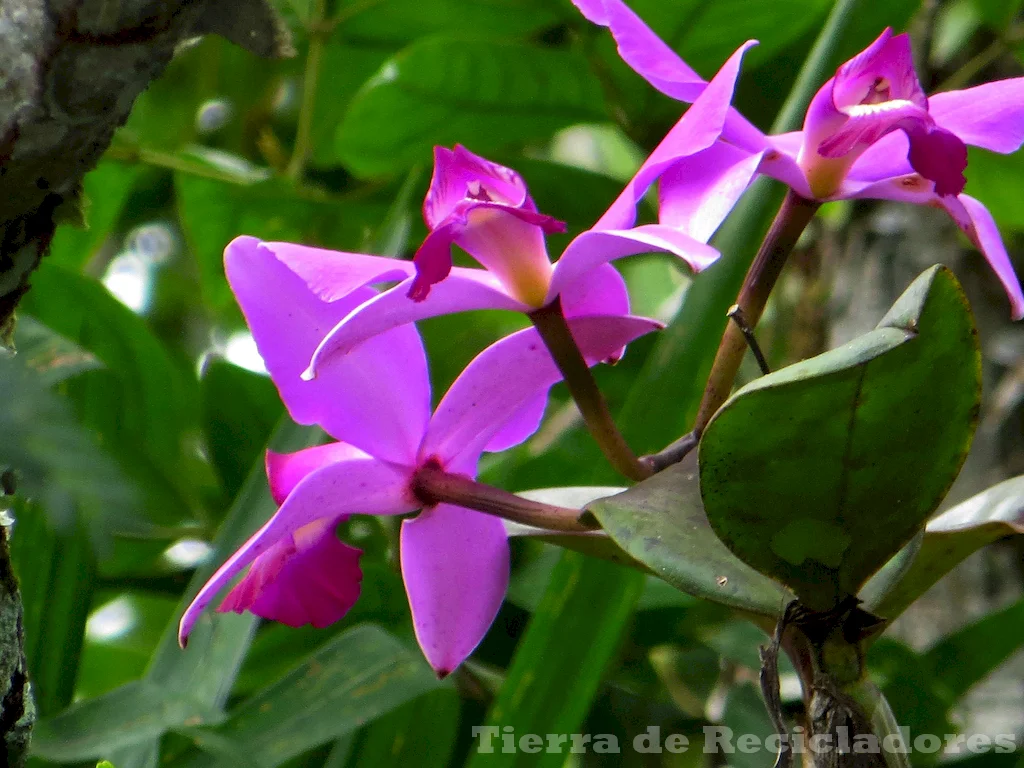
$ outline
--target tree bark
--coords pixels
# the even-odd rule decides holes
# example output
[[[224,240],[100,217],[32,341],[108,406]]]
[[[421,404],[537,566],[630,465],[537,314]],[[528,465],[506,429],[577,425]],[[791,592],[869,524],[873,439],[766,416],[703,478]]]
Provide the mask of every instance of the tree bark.
[[[13,313],[21,296],[29,289],[29,278],[49,246],[57,222],[79,219],[78,204],[82,176],[93,168],[109,144],[116,129],[124,123],[137,96],[160,74],[183,43],[208,32],[219,34],[262,57],[291,55],[290,37],[268,0],[0,0],[0,343],[12,329]]]
[[[164,69],[183,43],[207,33],[219,34],[262,57],[292,55],[289,35],[268,0],[0,0],[0,347],[9,342],[17,302],[30,288],[30,276],[47,250],[58,222],[80,219],[79,202],[82,176],[96,165],[117,130],[126,120],[136,98]],[[0,766],[21,766],[25,762],[34,715],[24,653],[21,600],[7,549],[6,531],[0,526]]]

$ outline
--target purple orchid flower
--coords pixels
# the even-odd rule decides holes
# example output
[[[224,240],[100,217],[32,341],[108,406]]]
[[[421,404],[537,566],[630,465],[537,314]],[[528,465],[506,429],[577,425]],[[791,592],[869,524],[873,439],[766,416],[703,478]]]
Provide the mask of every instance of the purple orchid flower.
[[[968,144],[1008,155],[1024,144],[1024,78],[1014,78],[926,97],[914,69],[908,36],[886,29],[873,44],[843,65],[812,99],[801,131],[767,137],[730,107],[724,120],[718,152],[746,153],[760,158],[759,172],[779,179],[803,197],[822,201],[859,198],[898,200],[943,208],[987,259],[1008,293],[1014,319],[1024,318],[1024,295],[991,214],[976,198],[963,194]],[[587,19],[610,29],[623,60],[658,90],[683,102],[692,102],[711,88],[621,0],[572,0]],[[694,195],[715,184],[715,171],[703,169],[685,146],[679,146],[675,178],[661,176],[661,196],[670,200],[681,193],[674,188],[682,183],[685,195]],[[664,157],[671,158],[673,146],[664,146]],[[654,175],[644,179],[649,186]]]
[[[462,662],[481,640],[499,608],[507,586],[509,552],[501,519],[449,504],[426,505],[412,490],[416,473],[425,466],[474,477],[481,452],[503,450],[524,440],[539,426],[549,389],[562,378],[534,329],[518,332],[492,345],[472,361],[431,414],[431,394],[424,350],[414,325],[396,328],[371,340],[349,355],[325,364],[316,380],[304,381],[299,377],[322,334],[373,292],[360,284],[347,259],[285,244],[268,245],[244,236],[229,244],[225,257],[226,273],[281,397],[296,421],[319,424],[338,441],[287,455],[268,453],[267,468],[272,495],[281,506],[274,516],[216,571],[182,616],[178,636],[183,644],[204,608],[248,565],[249,571],[230,591],[218,610],[252,613],[292,625],[326,626],[344,616],[359,594],[359,551],[337,540],[335,527],[351,514],[397,515],[422,510],[418,516],[402,521],[401,563],[417,638],[430,664],[442,677]],[[635,338],[661,326],[653,320],[629,316],[598,315],[573,317],[569,327],[590,365],[604,359]],[[336,289],[336,295],[325,298],[292,269],[294,263]],[[348,294],[337,287],[355,286]]]
[[[689,194],[679,185],[657,224],[635,226],[635,205],[641,194],[634,182],[595,228],[577,235],[552,266],[543,235],[564,230],[564,224],[538,212],[522,178],[515,171],[482,158],[461,147],[435,149],[435,168],[424,206],[424,217],[430,231],[411,263],[360,254],[340,254],[359,283],[401,279],[400,283],[365,302],[333,328],[314,352],[306,377],[311,378],[329,357],[346,354],[368,338],[407,323],[439,315],[479,309],[503,309],[528,313],[559,300],[566,317],[588,314],[626,314],[629,300],[623,279],[608,262],[637,253],[664,252],[677,256],[696,272],[715,262],[719,253],[706,243],[754,176],[760,158],[717,145],[742,58],[750,42],[732,56],[716,76],[706,98],[699,98],[671,134],[672,157],[656,150],[640,173],[672,173],[682,164],[680,147],[686,147],[684,158],[714,168],[715,182]],[[451,245],[455,244],[473,256],[485,269],[452,267]],[[296,264],[313,289],[329,293],[336,289]]]

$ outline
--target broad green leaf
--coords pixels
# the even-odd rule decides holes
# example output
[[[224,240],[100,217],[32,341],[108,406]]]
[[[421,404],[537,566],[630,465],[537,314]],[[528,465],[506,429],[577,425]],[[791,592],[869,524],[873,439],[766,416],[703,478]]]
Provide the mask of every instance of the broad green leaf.
[[[52,386],[85,371],[102,367],[102,363],[92,354],[80,346],[61,336],[30,316],[20,316],[17,321],[14,337],[18,356],[18,362],[35,372],[44,386]]]
[[[1004,34],[1022,8],[1022,0],[970,0],[970,3],[984,22],[997,34]]]
[[[765,62],[789,43],[800,38],[805,32],[819,27],[831,5],[831,0],[788,0],[767,4],[754,0],[686,0],[674,3],[662,3],[657,0],[640,0],[629,4],[692,67],[709,79],[740,44],[749,39],[757,39],[760,45],[749,54],[750,66]]]
[[[365,625],[349,630],[302,662],[281,679],[231,710],[223,723],[211,729],[189,728],[187,734],[202,749],[226,765],[245,761],[253,755],[261,768],[273,768],[306,751],[354,729],[437,687],[439,683],[418,651],[411,651],[396,639],[374,626]]]
[[[755,568],[787,585],[812,609],[825,610],[854,593],[920,529],[944,497],[964,461],[975,429],[980,397],[980,351],[972,317],[961,288],[948,268],[934,267],[915,280],[874,331],[836,349],[755,380],[734,394],[712,419],[699,444],[701,494],[712,528],[733,552]]]
[[[1016,193],[1017,185],[1024,171],[1024,155],[1020,152],[1008,155],[1003,155],[971,147],[969,151],[969,160],[971,193],[984,203],[989,209],[999,226],[1017,231],[1024,230],[1024,203]]]
[[[139,520],[137,514],[138,488],[126,478],[117,463],[86,429],[79,424],[68,401],[45,388],[46,379],[24,367],[20,357],[12,358],[0,354],[0,389],[6,401],[0,412],[0,467],[13,469],[17,472],[19,493],[25,499],[37,503],[57,522],[73,527],[77,508],[85,509],[90,513],[91,533],[97,540],[109,533],[111,528],[139,533],[149,530],[149,526]]]
[[[512,726],[518,734],[569,733],[578,731],[643,589],[644,575],[577,553],[565,552],[553,573],[546,592],[516,653],[497,698],[484,723],[497,734],[503,726]],[[496,768],[500,766],[562,767],[566,756],[553,753],[500,753],[500,742],[494,741],[498,748],[491,753],[474,752],[468,763],[469,768]]]
[[[404,44],[433,34],[458,33],[486,36],[499,36],[503,39],[527,37],[558,21],[558,16],[552,4],[542,0],[430,0],[385,0],[379,3],[356,5],[346,13],[340,29],[347,38],[379,44],[383,43]]]
[[[37,757],[58,762],[76,762],[109,756],[114,750],[137,746],[158,738],[168,729],[192,719],[214,718],[217,713],[185,695],[169,696],[164,689],[151,681],[136,681],[105,695],[78,703],[56,716],[38,721],[33,735],[32,752]]]
[[[927,523],[920,551],[907,572],[870,610],[889,619],[896,617],[943,576],[978,549],[1001,538],[1024,533],[1024,476],[1004,481],[946,511]]]
[[[418,768],[447,768],[457,738],[460,715],[460,699],[454,688],[447,686],[429,692],[378,718],[362,730],[358,744],[345,764],[346,768],[374,768],[387,765],[414,765]]]
[[[58,717],[75,717],[46,725],[43,758],[53,753],[70,756],[50,759],[82,760],[91,755],[98,745],[117,744],[116,763],[119,768],[141,768],[152,765],[161,737],[168,729],[220,720],[239,667],[249,647],[257,619],[250,615],[207,613],[197,623],[185,651],[178,646],[177,629],[180,616],[205,581],[236,548],[277,509],[267,487],[262,458],[255,463],[219,530],[210,562],[198,568],[155,649],[144,679],[119,688],[106,695],[84,701]],[[322,434],[316,429],[296,426],[285,417],[270,442],[278,451],[293,451],[315,444]],[[135,735],[124,737],[126,731]]]
[[[683,592],[755,614],[777,616],[789,598],[779,586],[737,558],[718,538],[710,527],[701,501],[695,454],[691,455],[683,461],[644,481],[621,494],[593,502],[587,506],[608,533],[627,553],[646,566],[654,573]]]
[[[957,701],[1010,657],[1024,644],[1024,597],[1012,605],[990,614],[944,638],[925,653],[925,660],[935,672],[940,684],[948,693],[950,701]]]
[[[238,312],[223,272],[223,250],[238,235],[252,235],[268,241],[291,241],[313,246],[342,248],[349,251],[361,250],[363,236],[380,222],[387,209],[385,205],[359,201],[344,201],[324,198],[309,199],[276,179],[249,186],[241,186],[178,173],[175,177],[175,189],[180,213],[189,245],[198,260],[200,278],[205,301],[209,307],[219,313],[237,317]]]
[[[49,327],[84,348],[105,364],[105,369],[86,372],[65,384],[84,423],[101,435],[105,446],[147,494],[144,512],[152,519],[165,523],[179,523],[197,503],[201,461],[185,443],[198,432],[198,388],[194,375],[172,357],[143,321],[113,297],[100,283],[44,261],[33,277],[33,289],[21,303],[24,310]]]
[[[62,225],[58,227],[50,246],[47,262],[58,263],[73,269],[81,268],[110,234],[117,223],[123,207],[139,174],[139,167],[112,161],[103,161],[83,178],[83,208],[85,216],[85,226]]]
[[[604,108],[600,85],[580,55],[526,44],[445,37],[432,37],[417,41],[388,61],[356,96],[336,134],[336,152],[350,170],[361,176],[396,173],[418,163],[428,163],[433,146],[463,143],[476,152],[486,153],[514,143],[548,138],[555,131],[572,123],[604,120]]]
[[[24,617],[25,652],[37,711],[41,717],[49,716],[70,704],[74,694],[86,622],[95,586],[96,566],[92,543],[77,514],[58,528],[38,504],[19,504],[16,513],[16,533],[10,536],[11,561],[21,589]]]
[[[269,378],[246,370],[216,358],[208,364],[201,380],[204,428],[211,459],[219,473],[230,498],[238,492],[250,468],[261,456],[273,427],[280,417],[283,407],[276,389]]]
[[[731,730],[737,740],[748,734],[757,736],[757,744],[764,745],[769,736],[776,732],[765,708],[765,704],[760,692],[753,683],[746,682],[730,687],[726,695],[720,724]],[[772,760],[773,756],[760,748],[752,753],[735,747],[735,751],[728,755],[728,765],[734,768],[765,768]]]
[[[645,567],[621,549],[618,544],[601,530],[577,534],[558,534],[547,530],[505,521],[506,531],[510,537],[528,537],[533,540],[555,545],[612,562],[645,571]],[[531,500],[579,510],[583,515],[583,507],[594,500],[621,493],[622,488],[594,486],[540,489],[522,492],[517,494]]]

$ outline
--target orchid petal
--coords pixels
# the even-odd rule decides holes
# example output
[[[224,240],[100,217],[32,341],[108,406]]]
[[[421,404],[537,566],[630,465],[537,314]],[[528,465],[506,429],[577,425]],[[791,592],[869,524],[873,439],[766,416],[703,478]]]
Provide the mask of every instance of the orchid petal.
[[[623,229],[632,226],[636,218],[636,205],[656,179],[682,158],[699,153],[714,144],[721,134],[730,106],[743,55],[755,42],[749,41],[738,48],[699,95],[696,100],[650,155],[620,195],[596,224],[594,229]]]
[[[972,227],[966,232],[988,261],[1006,291],[1010,301],[1012,319],[1017,320],[1024,318],[1024,296],[1020,283],[992,215],[980,201],[968,195],[962,194],[955,198],[943,197],[940,201],[955,219],[959,218],[953,212],[954,200],[961,205],[969,218]]]
[[[511,335],[493,344],[478,355],[455,381],[436,409],[421,448],[420,461],[436,458],[446,468],[476,460],[482,450],[508,421],[522,412],[525,404],[561,380],[561,374],[535,329],[529,328]],[[588,316],[568,318],[568,324],[580,350],[590,366],[608,358],[634,339],[660,327],[656,321],[632,316]]]
[[[281,505],[298,484],[313,472],[331,464],[349,460],[365,460],[373,458],[354,446],[343,442],[333,442],[290,453],[279,453],[268,450],[265,457],[265,467],[271,494],[276,504]]]
[[[496,277],[481,269],[453,268],[449,277],[434,286],[425,300],[416,302],[409,299],[407,295],[412,281],[408,280],[368,300],[328,331],[312,356],[311,366],[315,371],[331,360],[352,354],[360,344],[377,335],[422,319],[459,312],[486,309],[503,309],[528,313],[532,308],[511,297]]]
[[[913,173],[908,158],[910,149],[908,136],[903,131],[896,131],[886,135],[872,145],[855,161],[847,175],[847,181],[880,181]]]
[[[880,181],[867,186],[850,197],[895,200],[923,205],[940,205],[946,210],[957,225],[983,254],[1006,290],[1011,306],[1013,320],[1024,319],[1024,294],[997,227],[990,213],[981,202],[970,196],[963,194],[956,196],[940,196],[935,193],[931,183],[917,175]]]
[[[457,244],[484,266],[490,269],[512,289],[517,283],[515,278],[518,270],[538,273],[545,282],[550,267],[543,234],[565,232],[565,224],[555,218],[522,208],[513,208],[503,204],[463,200],[441,224],[430,232],[413,258],[417,273],[408,295],[415,301],[423,301],[433,286],[446,278],[452,268],[451,245]]]
[[[245,611],[295,628],[309,624],[320,629],[333,624],[345,615],[358,599],[362,574],[359,564],[360,550],[339,541],[335,532],[336,521],[324,520],[312,524],[281,540],[255,560],[247,573],[228,593],[217,611],[241,613]]]
[[[967,144],[1005,154],[1018,150],[1024,142],[1024,76],[983,84],[969,89],[939,93],[929,96],[929,112],[938,125],[956,135]]]
[[[842,127],[823,140],[816,149],[821,156],[828,158],[838,158],[858,150],[862,151],[889,132],[908,125],[920,126],[919,130],[924,131],[931,127],[933,123],[926,110],[908,101],[895,101],[877,105],[869,105],[856,114],[848,116]]]
[[[376,460],[359,458],[330,463],[309,474],[296,486],[277,512],[224,563],[203,586],[184,613],[179,624],[179,641],[184,644],[196,620],[221,589],[251,562],[300,529],[319,520],[335,520],[346,514],[399,514],[415,510],[419,505],[408,489],[410,473]]]
[[[346,305],[351,310],[355,305],[350,297],[353,292],[364,286],[401,280],[413,274],[416,270],[410,262],[392,258],[358,253],[341,252],[282,242],[262,242],[262,247],[268,250],[282,263],[301,278],[308,289],[324,302],[347,301]]]
[[[506,420],[499,431],[492,436],[482,451],[494,453],[504,451],[525,441],[537,431],[543,419],[548,400],[548,390],[542,390],[530,398],[511,416]]]
[[[626,230],[589,230],[580,234],[571,242],[555,265],[547,298],[548,303],[588,272],[599,265],[622,257],[641,253],[658,252],[671,253],[683,259],[695,272],[704,269],[718,258],[719,252],[714,248],[675,228],[661,225],[643,225]]]
[[[628,289],[624,279],[612,265],[605,263],[583,273],[579,278],[568,285],[560,294],[562,310],[567,317],[604,314],[613,315],[629,315],[630,306]]]
[[[428,661],[440,677],[445,677],[467,658],[483,638],[501,606],[509,582],[509,547],[501,519],[447,504],[441,504],[424,510],[416,518],[403,521],[401,533],[401,564],[417,639]]]
[[[751,154],[722,142],[717,142],[698,154],[682,158],[671,165],[662,176],[659,191],[659,223],[680,229],[699,241],[707,243],[748,187],[757,171],[762,159],[762,153]]]
[[[591,0],[572,0],[583,15],[596,24],[608,27],[616,42],[619,54],[627,64],[659,91],[680,101],[692,103],[702,91],[706,84],[702,77],[691,68],[645,24],[641,18],[620,0],[604,0],[600,4]],[[603,13],[598,7],[603,3]]]
[[[403,461],[414,455],[430,412],[430,393],[424,351],[415,328],[401,328],[375,339],[347,359],[320,368],[317,378],[307,382],[300,377],[323,336],[355,308],[376,294],[371,288],[360,287],[343,297],[328,301],[319,297],[278,255],[280,251],[295,264],[301,260],[315,281],[329,276],[342,260],[339,255],[260,242],[252,238],[237,238],[225,251],[225,271],[273,380],[294,421],[304,424],[319,424],[332,436],[345,440],[381,458]],[[317,273],[312,261],[320,255],[329,266]],[[361,279],[380,270],[376,267],[362,273],[356,264],[351,273],[361,273]],[[323,294],[332,293],[327,282],[317,283]]]
[[[912,48],[909,36],[905,33],[893,35],[891,28],[886,28],[876,40],[863,51],[840,66],[836,73],[831,91],[832,100],[836,108],[844,111],[853,106],[873,102],[893,100],[908,101],[926,111],[928,107],[928,101],[921,86],[914,67]]]
[[[524,206],[529,210],[536,210],[521,176],[513,170],[492,162],[458,145],[452,150],[437,145],[434,150],[435,163],[429,189],[424,201],[423,212],[427,226],[432,230],[438,227],[452,215],[458,205],[470,197],[479,200],[489,200],[516,208]]]

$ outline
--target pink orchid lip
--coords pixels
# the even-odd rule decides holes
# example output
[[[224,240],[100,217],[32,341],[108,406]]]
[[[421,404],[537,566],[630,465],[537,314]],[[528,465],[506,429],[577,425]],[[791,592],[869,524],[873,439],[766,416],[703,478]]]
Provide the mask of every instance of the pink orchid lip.
[[[452,269],[451,246],[458,245],[498,277],[511,296],[529,306],[538,306],[545,296],[550,279],[551,267],[544,240],[545,233],[565,232],[565,223],[539,213],[521,176],[513,170],[487,160],[458,145],[452,150],[435,146],[435,168],[423,209],[430,232],[414,256],[417,275],[408,292],[409,299],[420,302],[426,299],[432,286],[447,278]]]
[[[855,161],[871,146],[892,131],[903,130],[910,142],[908,161],[919,174],[935,183],[936,194],[943,196],[960,194],[967,182],[963,174],[967,162],[966,145],[952,133],[938,126],[928,110],[928,101],[915,72],[909,36],[905,34],[895,35],[887,28],[871,46],[838,68],[835,76],[816,94],[808,110],[804,125],[804,140],[798,159],[814,197],[829,198],[838,191]]]

